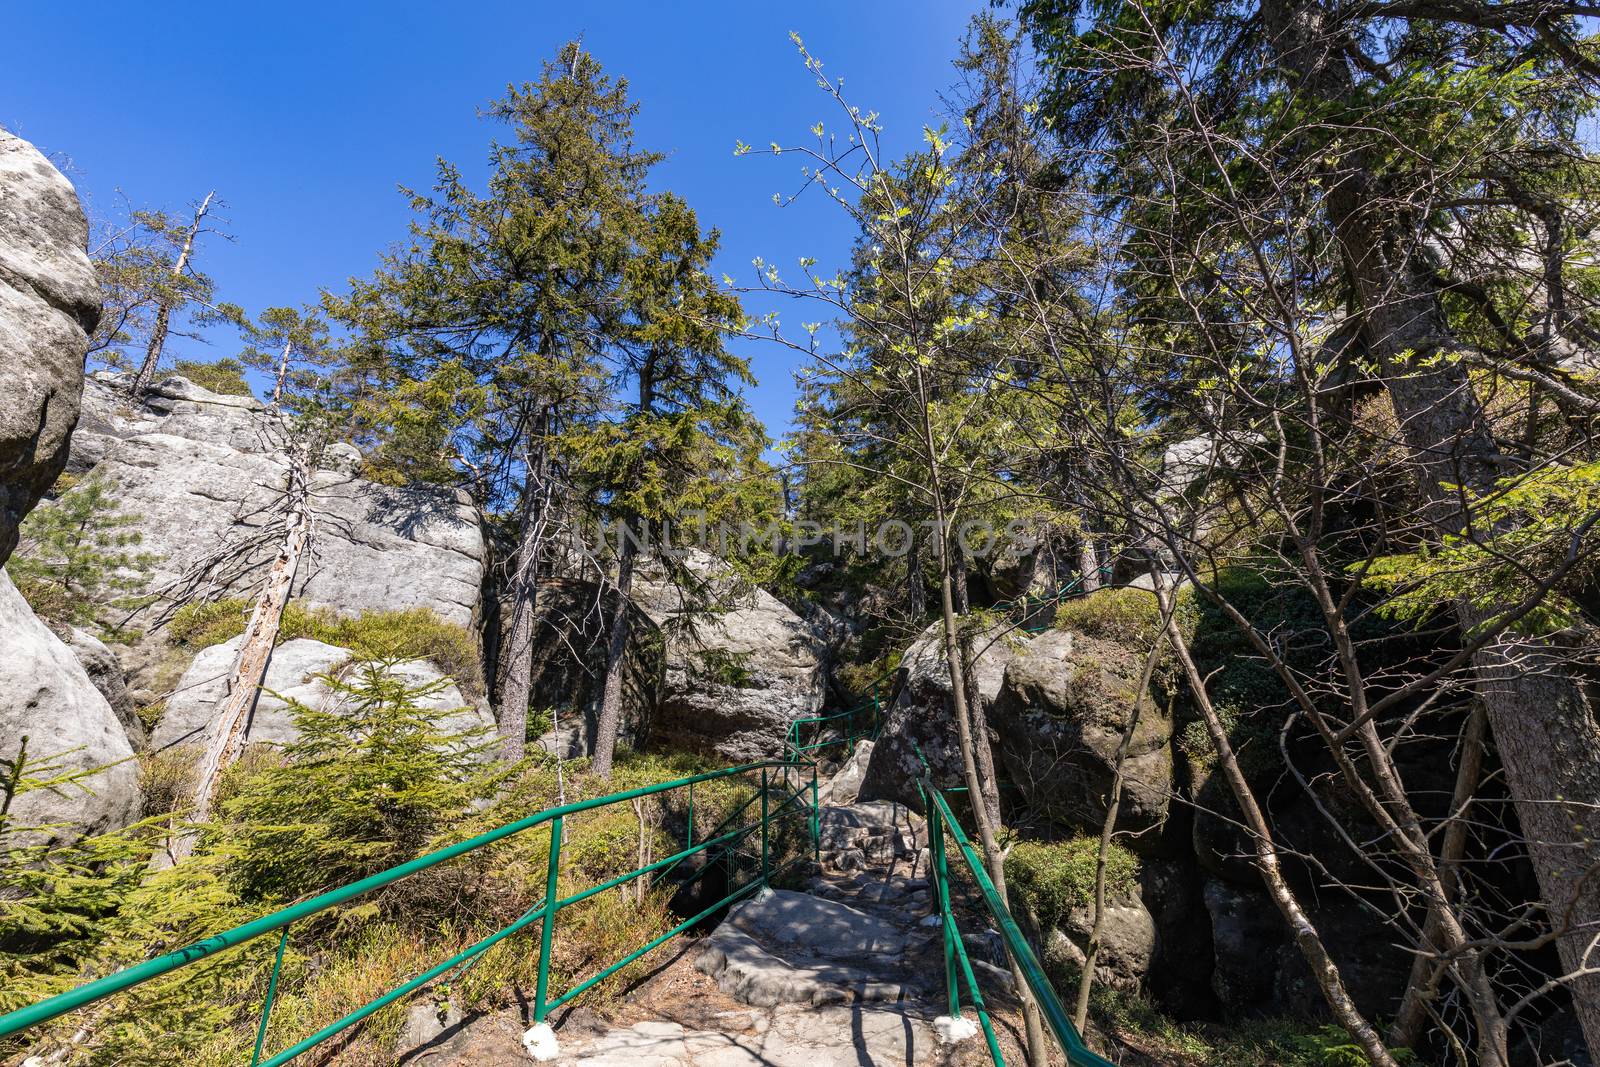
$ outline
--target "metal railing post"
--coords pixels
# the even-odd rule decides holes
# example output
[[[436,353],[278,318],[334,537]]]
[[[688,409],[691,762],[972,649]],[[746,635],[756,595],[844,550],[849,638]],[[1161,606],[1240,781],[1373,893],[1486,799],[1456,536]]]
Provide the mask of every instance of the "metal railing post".
[[[948,869],[945,852],[942,819],[936,806],[929,804],[926,809],[929,813],[930,864],[936,895],[936,907],[940,916],[949,1014],[952,1018],[959,1017],[961,1006],[952,916],[948,888]]]
[[[821,866],[820,855],[820,813],[817,764],[812,763],[812,771],[811,792],[812,796],[811,829],[814,851],[814,859],[820,873]]]
[[[760,879],[763,886],[767,885],[768,871],[768,819],[769,815],[768,774],[767,768],[763,767],[761,773],[761,815],[760,830],[761,860]]]
[[[290,926],[286,925],[283,929],[277,949],[274,964],[265,998],[251,1061],[251,1067],[256,1067],[263,1052],[271,1011],[275,1000],[286,944],[289,934]]]
[[[693,847],[694,841],[694,784],[691,780],[688,786],[688,806],[687,829],[687,847]]]
[[[554,922],[559,905],[558,884],[561,844],[564,820],[559,816],[551,821],[551,837],[547,865],[546,885],[540,941],[540,951],[537,975],[534,1020],[535,1024],[544,1022],[547,1006],[548,981]]]

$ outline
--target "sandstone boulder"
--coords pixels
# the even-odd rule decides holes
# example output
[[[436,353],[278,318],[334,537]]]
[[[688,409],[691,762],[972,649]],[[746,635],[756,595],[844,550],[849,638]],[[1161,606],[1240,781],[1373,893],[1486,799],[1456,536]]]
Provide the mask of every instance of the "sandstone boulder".
[[[1118,749],[1137,694],[1145,654],[1112,642],[1054,629],[1037,636],[1010,661],[992,716],[1004,765],[1036,813],[1095,832],[1103,822]],[[1146,700],[1125,764],[1118,829],[1135,835],[1124,842],[1134,848],[1153,843],[1155,834],[1146,833],[1166,821],[1173,789],[1171,748],[1173,723],[1155,701]]]
[[[922,766],[917,753],[919,747],[939,785],[964,783],[951,697],[950,678],[943,645],[942,624],[936,622],[923,632],[905,652],[898,675],[898,692],[887,711],[860,790],[862,798],[895,800],[920,807],[921,797],[916,785]],[[980,723],[986,721],[988,708],[999,695],[1007,666],[1029,640],[1023,633],[998,629],[977,638],[976,686],[986,707],[973,717]]]
[[[683,579],[671,582],[659,565],[642,567],[633,587],[633,601],[662,633],[663,669],[650,734],[653,741],[710,751],[737,762],[779,755],[791,721],[818,713],[826,690],[825,646],[807,623],[774,596],[739,580],[726,565],[702,553],[688,559],[688,590]],[[701,609],[702,602],[716,605],[711,612]]]
[[[136,516],[143,551],[157,557],[145,591],[168,596],[237,594],[253,587],[277,551],[274,540],[261,534],[286,479],[286,462],[275,450],[283,432],[254,398],[216,395],[175,376],[160,381],[138,405],[99,376],[90,383],[74,469],[91,471],[108,484],[122,514]],[[370,610],[427,607],[446,621],[469,627],[477,621],[488,552],[476,510],[465,494],[431,487],[389,488],[354,476],[347,450],[331,449],[313,484],[314,527],[310,548],[299,569],[292,596],[351,615]],[[206,565],[226,545],[226,559]]]
[[[35,616],[6,573],[0,570],[0,747],[7,759],[14,758],[23,737],[27,737],[29,759],[54,758],[61,770],[102,768],[96,773],[59,791],[37,790],[22,795],[9,812],[18,826],[49,826],[49,836],[60,839],[118,828],[136,819],[142,804],[138,766],[124,728],[71,649]]]
[[[85,250],[88,225],[72,185],[32,145],[0,128],[0,565],[7,559],[17,543],[19,523],[64,469],[79,407],[88,337],[100,318],[100,292]]]
[[[298,739],[290,701],[321,710],[340,710],[352,698],[327,684],[326,675],[349,680],[353,654],[347,649],[306,638],[287,641],[274,651],[258,703],[246,727],[245,742],[283,746]],[[224,696],[226,680],[243,637],[202,649],[182,678],[151,735],[151,746],[157,750],[204,743],[206,730]],[[437,711],[436,725],[460,734],[480,728],[493,729],[493,717],[484,709],[472,705],[452,682],[418,699],[422,707]],[[436,666],[424,660],[409,660],[393,665],[390,672],[410,686],[420,687],[444,680]]]
[[[82,629],[73,627],[65,635],[65,641],[84,668],[92,683],[105,699],[136,749],[144,746],[145,730],[135,711],[134,702],[127,687],[123,666],[115,653],[100,640]]]

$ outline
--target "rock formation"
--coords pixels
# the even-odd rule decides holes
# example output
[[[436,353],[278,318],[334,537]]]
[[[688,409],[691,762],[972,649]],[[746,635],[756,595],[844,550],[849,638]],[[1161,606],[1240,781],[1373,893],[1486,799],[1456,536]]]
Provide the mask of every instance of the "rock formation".
[[[865,799],[888,799],[921,806],[916,782],[921,772],[918,747],[940,785],[964,783],[950,695],[950,678],[942,642],[942,623],[931,624],[904,653],[896,684],[898,692],[888,710],[859,792]],[[986,711],[999,695],[1007,667],[1029,640],[1025,633],[999,629],[976,638],[977,659],[976,680]]]
[[[35,616],[4,571],[0,571],[0,738],[5,758],[14,758],[24,736],[30,761],[52,759],[61,771],[101,769],[81,782],[58,790],[33,790],[17,800],[9,813],[17,826],[44,826],[57,838],[125,826],[139,814],[141,803],[138,766],[125,729],[74,653]]]
[[[1144,658],[1140,651],[1104,640],[1054,629],[1035,637],[1010,660],[992,712],[1000,758],[1035,814],[1094,833],[1103,821],[1118,748],[1137,692]],[[1124,840],[1133,848],[1156,841],[1150,831],[1166,820],[1173,789],[1170,716],[1156,701],[1147,701],[1126,759],[1118,829],[1134,835]]]
[[[275,451],[284,433],[258,400],[211,393],[179,377],[159,381],[148,398],[136,405],[109,380],[97,375],[85,389],[83,430],[74,449],[73,468],[105,479],[122,511],[137,516],[142,550],[158,557],[147,590],[162,596],[238,594],[257,581],[277,546],[252,540],[285,481],[286,460]],[[477,620],[488,553],[477,513],[465,494],[430,487],[394,488],[362,479],[354,472],[361,459],[353,447],[336,445],[328,450],[312,488],[314,532],[308,557],[302,561],[292,594],[296,599],[349,614],[392,608],[426,607],[447,621],[468,627]],[[225,546],[237,546],[213,566],[204,565]]]
[[[275,649],[262,692],[245,732],[246,743],[283,746],[297,739],[290,702],[321,710],[339,710],[351,698],[327,684],[326,677],[350,679],[351,650],[309,639],[293,639]],[[242,638],[236,638],[201,650],[179,683],[151,737],[152,748],[159,750],[199,743],[225,693],[225,682]],[[436,725],[458,734],[480,729],[492,730],[494,723],[488,711],[465,699],[459,688],[426,660],[409,660],[390,665],[389,672],[410,687],[441,686],[418,700],[419,706],[437,712]]]
[[[652,741],[713,751],[735,762],[778,755],[791,721],[815,714],[823,703],[826,688],[825,646],[807,623],[771,594],[739,581],[724,564],[700,554],[688,561],[691,575],[702,588],[690,593],[666,579],[659,567],[643,567],[635,580],[634,601],[662,633],[664,670],[650,731]],[[716,609],[709,613],[699,609],[697,597],[706,596]]]
[[[20,522],[64,469],[78,410],[88,338],[100,318],[100,292],[85,250],[88,226],[72,185],[31,145],[0,128],[0,565],[16,547]]]

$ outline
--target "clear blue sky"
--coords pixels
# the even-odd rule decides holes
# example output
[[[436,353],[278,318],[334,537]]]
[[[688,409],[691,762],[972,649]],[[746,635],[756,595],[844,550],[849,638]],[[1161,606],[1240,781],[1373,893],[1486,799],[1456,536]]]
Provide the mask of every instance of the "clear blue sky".
[[[720,269],[745,280],[757,255],[792,271],[799,255],[815,256],[824,270],[840,262],[852,234],[842,211],[820,199],[779,210],[771,194],[797,187],[799,159],[732,156],[734,141],[798,143],[831,106],[804,71],[787,34],[798,31],[859,107],[880,111],[893,153],[914,148],[954,75],[950,64],[966,22],[983,0],[671,3],[347,2],[252,4],[96,3],[18,3],[5,14],[6,64],[0,67],[0,124],[35,143],[70,174],[92,211],[114,212],[120,189],[136,207],[182,208],[214,187],[226,199],[233,243],[212,239],[202,256],[223,297],[254,313],[274,304],[299,304],[372,268],[376,251],[403,237],[408,214],[397,184],[428,185],[438,155],[475,169],[495,128],[476,112],[511,81],[529,80],[564,41],[578,34],[611,73],[626,76],[641,107],[640,144],[669,153],[654,182],[678,192],[724,237]],[[760,381],[751,401],[776,437],[786,427],[793,404],[792,359],[772,345],[745,345]],[[230,333],[203,347],[187,341],[175,356],[218,358],[237,347]],[[790,311],[785,321],[819,318],[815,308]]]

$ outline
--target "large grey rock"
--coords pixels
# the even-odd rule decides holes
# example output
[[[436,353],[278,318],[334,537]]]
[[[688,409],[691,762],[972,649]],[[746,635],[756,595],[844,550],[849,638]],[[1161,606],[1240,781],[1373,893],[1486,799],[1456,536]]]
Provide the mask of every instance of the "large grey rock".
[[[137,516],[142,551],[158,557],[144,590],[174,599],[196,593],[209,596],[252,590],[275,555],[275,540],[261,535],[286,481],[287,462],[275,449],[283,434],[257,400],[210,393],[181,378],[166,378],[137,406],[103,380],[89,382],[81,461],[73,463],[107,482],[122,513]],[[477,513],[465,494],[428,487],[394,488],[353,476],[347,453],[333,449],[313,483],[313,536],[297,574],[293,596],[349,615],[369,610],[426,607],[447,621],[468,627],[478,616],[488,552]],[[207,561],[226,546],[228,558],[208,568]]]
[[[1143,991],[1157,954],[1159,940],[1156,922],[1135,891],[1108,900],[1101,931],[1101,943],[1096,962],[1096,981],[1103,985],[1129,992]],[[1068,963],[1073,969],[1081,969],[1087,958],[1085,951],[1093,925],[1091,908],[1074,908],[1062,921],[1062,925],[1050,931],[1045,944],[1047,961]]]
[[[924,1016],[900,1006],[818,1006],[783,1004],[768,1012],[723,1012],[705,1028],[689,1028],[676,1021],[647,1020],[590,1034],[571,1034],[565,1027],[561,1032],[562,1053],[556,1063],[573,1067],[852,1067],[896,1067],[939,1062],[940,1047],[935,1028]]]
[[[118,828],[136,819],[142,804],[138,768],[125,730],[70,648],[34,615],[5,572],[0,569],[0,749],[10,760],[26,736],[30,759],[58,758],[61,770],[103,768],[95,774],[58,792],[35,790],[15,801],[11,814],[17,826],[51,826],[48,837],[63,838]]]
[[[84,668],[94,686],[100,692],[123,727],[135,748],[141,748],[145,740],[145,730],[136,713],[134,702],[127,687],[123,666],[114,652],[97,638],[81,629],[72,627],[65,636],[65,640]]]
[[[837,901],[785,890],[766,890],[734,907],[721,925],[706,939],[696,960],[697,969],[717,979],[721,989],[745,1003],[765,1007],[786,1003],[819,1005],[860,1001],[893,1001],[905,998],[913,983],[897,969],[906,947],[906,936],[884,920]]]
[[[857,743],[854,750],[836,772],[819,791],[819,803],[830,805],[851,805],[858,799],[874,745],[872,740],[864,740]]]
[[[72,186],[32,145],[0,128],[0,565],[17,545],[19,523],[64,469],[78,412],[88,338],[100,318],[100,292],[85,250],[88,233],[87,221]]]
[[[1104,821],[1117,752],[1137,695],[1145,654],[1113,642],[1062,631],[1048,631],[1035,638],[1010,661],[992,714],[1001,756],[1012,780],[1018,784],[1035,813],[1097,832]],[[1172,793],[1171,719],[1155,701],[1146,700],[1124,764],[1118,829],[1133,835],[1123,841],[1132,848],[1154,847],[1156,835],[1150,832],[1166,820]]]
[[[633,601],[661,631],[664,639],[664,668],[651,731],[651,739],[714,752],[730,760],[743,761],[779,755],[791,721],[818,713],[826,687],[824,646],[808,624],[775,597],[738,579],[727,565],[698,552],[687,561],[693,590],[668,580],[659,565],[642,566],[633,589]],[[717,610],[707,613],[699,604],[713,603]]]
[[[323,710],[340,710],[351,699],[329,686],[324,676],[350,678],[347,668],[354,655],[347,649],[308,639],[287,641],[274,650],[261,694],[246,731],[245,742],[283,746],[298,738],[289,702]],[[151,737],[151,746],[157,750],[204,743],[206,729],[224,695],[226,681],[243,637],[202,649],[179,683]],[[438,711],[437,724],[458,734],[479,728],[492,729],[494,721],[487,711],[472,705],[454,684],[446,684],[418,700],[421,707]],[[391,672],[410,686],[421,687],[444,679],[436,667],[427,661],[411,660],[392,665]]]
[[[922,770],[918,746],[938,785],[951,785],[964,783],[951,695],[950,677],[943,645],[941,624],[936,622],[927,628],[906,651],[899,670],[898,693],[888,709],[859,793],[862,798],[894,800],[921,806],[917,782]],[[1027,635],[1006,627],[977,636],[976,684],[985,708],[975,710],[975,725],[987,722],[987,709],[998,696],[1007,665],[1028,642]]]

